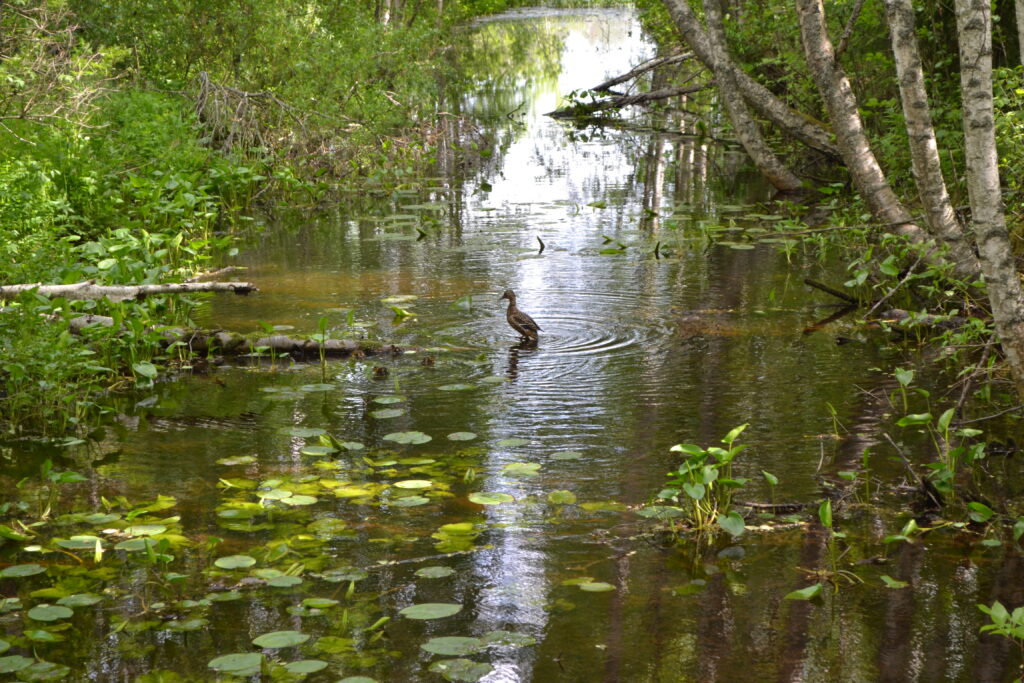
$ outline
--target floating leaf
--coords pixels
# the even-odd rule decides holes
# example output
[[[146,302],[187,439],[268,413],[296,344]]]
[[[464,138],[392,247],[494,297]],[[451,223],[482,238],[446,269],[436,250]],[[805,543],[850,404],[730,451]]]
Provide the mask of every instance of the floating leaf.
[[[101,596],[91,593],[81,593],[66,596],[59,599],[56,604],[68,607],[81,607],[94,605],[102,600]]]
[[[403,408],[387,408],[371,411],[369,415],[377,419],[390,419],[404,415],[407,411]]]
[[[18,655],[12,655],[0,658],[0,674],[17,672],[22,670],[33,664],[36,660]]]
[[[550,457],[554,460],[578,460],[583,456],[582,452],[571,450],[561,451],[553,453]]]
[[[300,645],[308,640],[311,636],[295,631],[288,630],[286,631],[278,631],[265,634],[253,639],[252,643],[258,647],[269,649],[276,649]]]
[[[887,575],[883,575],[879,578],[885,583],[887,588],[894,589],[906,588],[909,584],[908,582],[897,580]]]
[[[405,303],[419,299],[417,295],[406,294],[404,295],[396,295],[385,297],[380,300],[384,303]],[[388,218],[394,220],[400,218],[417,218],[413,215],[405,216],[396,215]]]
[[[402,402],[408,399],[404,396],[394,395],[385,396],[375,397],[372,402],[384,405],[387,405]]]
[[[294,495],[279,501],[284,504],[291,506],[303,506],[315,504],[318,500],[316,497],[307,495]]]
[[[473,389],[475,385],[464,383],[455,383],[449,384],[438,386],[437,388],[442,391],[463,391]]]
[[[252,676],[260,672],[263,659],[263,655],[259,653],[235,653],[217,657],[208,663],[208,667],[216,671],[236,676],[247,677]]]
[[[317,609],[322,609],[335,606],[340,603],[338,600],[327,598],[313,597],[304,599],[302,603],[304,606]]]
[[[124,533],[134,536],[151,536],[165,533],[168,530],[166,526],[158,524],[148,524],[144,525],[134,525],[125,528]]]
[[[280,432],[293,437],[308,438],[319,436],[326,433],[325,429],[317,428],[303,427],[294,426],[279,429]]]
[[[514,502],[515,498],[510,494],[498,492],[476,492],[469,494],[468,499],[472,502],[482,505],[496,505],[507,502]]]
[[[455,432],[447,435],[447,439],[454,441],[468,441],[477,438],[477,434],[470,432]]]
[[[401,610],[399,614],[411,619],[422,620],[426,620],[437,619],[451,616],[462,610],[462,604],[442,603],[423,603],[421,604],[412,605]]]
[[[995,513],[989,506],[977,501],[966,504],[969,510],[968,517],[974,522],[981,523],[985,523],[995,515]]]
[[[73,616],[73,610],[68,607],[60,605],[41,604],[34,607],[28,611],[27,615],[34,620],[48,622],[67,618]]]
[[[496,445],[504,447],[516,447],[526,445],[530,443],[530,439],[520,438],[507,438],[496,441]]]
[[[243,456],[226,457],[216,460],[216,463],[227,466],[232,466],[252,463],[256,461],[256,457],[249,455]]]
[[[400,507],[413,507],[423,505],[429,503],[430,500],[421,496],[409,496],[405,497],[394,499],[389,502],[390,505]]]
[[[507,476],[514,477],[525,477],[537,475],[541,465],[538,463],[528,462],[526,463],[512,463],[507,465],[502,468],[501,472]]]
[[[10,649],[11,646],[10,643],[4,640],[0,639],[0,654],[2,654]]]
[[[502,630],[495,630],[484,635],[482,639],[486,644],[502,647],[518,647],[534,645],[537,641],[533,636],[519,633]]]
[[[654,505],[650,506],[646,506],[637,510],[636,513],[641,516],[654,519],[673,519],[685,516],[686,512],[681,508],[673,506],[661,506]]]
[[[449,567],[441,566],[432,566],[419,569],[415,573],[416,576],[422,578],[434,579],[447,577],[454,574],[455,570]]]
[[[433,654],[455,656],[474,654],[483,649],[486,645],[480,638],[472,637],[450,636],[444,636],[440,637],[435,637],[420,645],[420,648]]]
[[[577,585],[582,590],[588,592],[606,592],[615,590],[615,587],[611,584],[604,582],[585,582]]]
[[[720,527],[735,538],[742,534],[745,529],[745,522],[741,515],[734,511],[724,515],[718,515],[717,520]]]
[[[494,667],[485,663],[479,663],[463,658],[441,660],[431,663],[429,671],[441,674],[448,681],[472,682],[477,681],[491,673]]]
[[[573,492],[566,490],[556,490],[550,492],[547,497],[548,501],[554,504],[560,504],[562,505],[573,504],[577,501],[577,497]]]
[[[47,570],[38,564],[32,563],[27,564],[13,565],[0,570],[0,578],[19,578],[26,577],[45,572]]]
[[[233,555],[219,558],[213,563],[218,567],[224,569],[239,569],[251,567],[256,564],[255,558],[245,555]]]
[[[428,480],[402,480],[404,481],[395,482],[394,486],[398,488],[407,489],[421,489],[430,488],[433,484],[433,482]]]
[[[319,575],[323,580],[334,583],[345,582],[357,582],[367,578],[368,574],[366,570],[352,567],[343,567],[325,571]]]
[[[304,675],[316,672],[325,669],[328,665],[327,661],[312,659],[314,660],[302,660],[291,662],[284,664],[284,668],[290,673],[298,675]]]
[[[509,378],[501,376],[494,375],[485,377],[479,380],[480,383],[487,384],[499,384],[504,383],[509,381]]]
[[[326,456],[337,452],[337,449],[331,446],[321,445],[309,445],[300,449],[301,454],[309,456]]]
[[[298,387],[299,391],[310,393],[325,392],[338,388],[333,385],[324,383],[315,383],[313,384],[308,384]]]
[[[334,494],[336,497],[343,498],[354,498],[374,495],[375,491],[366,487],[356,486],[346,486],[335,489]]]
[[[810,600],[820,595],[822,591],[822,584],[817,583],[802,589],[795,590],[787,594],[783,599],[790,600],[802,600],[800,601]]]
[[[349,450],[361,450],[365,449],[365,445],[360,442],[343,441],[339,443],[344,449]]]
[[[89,535],[78,535],[67,539],[63,539],[55,541],[55,545],[62,548],[76,550],[91,550],[95,548],[98,541],[102,547],[104,545],[101,539],[95,536]]]
[[[384,440],[402,444],[420,444],[428,442],[433,439],[424,433],[417,431],[406,431],[404,432],[396,432],[387,434],[383,438]]]
[[[296,586],[302,584],[303,580],[301,577],[288,575],[283,575],[281,576],[273,577],[266,582],[268,586],[280,588],[287,588]]]

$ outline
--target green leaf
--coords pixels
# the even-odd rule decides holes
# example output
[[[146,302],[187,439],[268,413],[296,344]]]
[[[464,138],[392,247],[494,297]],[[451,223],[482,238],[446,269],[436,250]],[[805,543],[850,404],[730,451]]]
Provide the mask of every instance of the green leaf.
[[[615,587],[611,584],[604,582],[597,582],[591,581],[578,584],[579,589],[588,592],[605,592],[614,591]]]
[[[572,492],[568,490],[557,490],[549,492],[547,499],[550,503],[562,505],[573,504],[577,501],[576,495]]]
[[[551,454],[551,459],[556,460],[577,460],[583,457],[582,451],[568,450],[566,451],[559,451]]]
[[[636,510],[637,514],[646,518],[661,519],[670,519],[679,518],[685,516],[686,512],[681,508],[673,506],[665,506],[651,505]]]
[[[541,467],[540,463],[529,462],[524,463],[510,463],[502,468],[501,473],[510,477],[528,477],[537,475],[538,471]]]
[[[0,578],[22,578],[45,572],[46,568],[34,563],[28,563],[30,564],[13,565],[0,570]]]
[[[81,593],[79,594],[74,594],[63,597],[58,600],[56,604],[68,607],[81,607],[94,605],[102,600],[101,596],[91,593]]]
[[[449,567],[441,566],[431,566],[419,569],[414,573],[418,577],[431,579],[444,578],[454,574],[455,570]]]
[[[426,443],[432,440],[430,436],[418,431],[406,431],[404,432],[396,432],[387,434],[382,439],[401,444],[419,444]]]
[[[508,502],[514,502],[515,498],[510,494],[498,492],[473,492],[468,495],[468,499],[472,502],[482,505],[496,505]]]
[[[479,638],[473,637],[451,636],[433,637],[425,643],[421,644],[420,648],[428,652],[439,655],[458,656],[474,654],[487,647],[485,642]]]
[[[766,481],[770,486],[774,486],[778,485],[779,481],[777,477],[773,474],[762,469],[762,474]]]
[[[133,364],[132,367],[135,373],[152,380],[156,378],[158,374],[158,370],[156,366],[147,361],[140,361]]]
[[[405,396],[395,395],[390,395],[386,396],[375,397],[372,402],[376,403],[386,405],[403,402],[403,401],[407,400]]]
[[[60,605],[41,604],[34,607],[28,611],[27,615],[32,619],[39,621],[49,622],[68,618],[73,615],[73,610],[68,607]]]
[[[489,664],[476,662],[462,658],[446,659],[433,662],[428,669],[432,672],[441,674],[446,680],[472,683],[488,675],[494,668]]]
[[[909,584],[908,582],[897,580],[887,575],[883,575],[879,578],[885,583],[887,588],[894,589],[906,588]]]
[[[741,515],[734,511],[724,515],[718,515],[717,519],[718,525],[733,537],[737,537],[745,532],[745,523]]]
[[[472,440],[477,438],[477,434],[470,432],[455,432],[447,435],[447,439],[454,441],[467,441]]]
[[[208,667],[218,672],[244,677],[252,676],[259,673],[263,660],[263,655],[259,653],[235,653],[216,657],[208,663]]]
[[[985,523],[995,515],[995,512],[985,504],[978,502],[973,502],[966,504],[969,511],[968,515],[971,520],[978,523]]]
[[[433,486],[433,482],[429,480],[404,480],[393,483],[393,485],[398,488],[405,489],[425,489]]]
[[[404,415],[407,411],[403,408],[387,408],[383,409],[375,410],[369,413],[370,416],[377,419],[389,419],[398,417]]]
[[[463,391],[475,388],[475,385],[464,383],[454,383],[439,386],[437,390],[446,391]]]
[[[913,381],[914,375],[914,370],[910,369],[896,369],[894,372],[894,376],[902,387],[907,387]]]
[[[271,578],[267,580],[267,585],[271,587],[280,588],[288,588],[303,584],[303,580],[300,576],[283,575]]]
[[[496,445],[504,447],[515,447],[522,446],[526,445],[530,443],[530,439],[520,438],[507,438],[496,441]]]
[[[702,500],[706,492],[706,487],[702,484],[683,483],[683,491],[693,500]]]
[[[931,413],[923,413],[921,414],[911,414],[905,416],[896,422],[897,425],[901,427],[916,425],[925,425],[930,423],[933,419]]]
[[[244,555],[233,555],[219,558],[213,563],[218,567],[224,569],[239,569],[251,567],[256,564],[256,560],[250,556]]]
[[[784,596],[784,599],[789,600],[810,600],[820,595],[822,591],[822,584],[817,583],[805,588],[793,591]]]
[[[943,434],[947,431],[955,413],[955,409],[951,408],[943,412],[940,416],[937,423],[938,430]]]
[[[259,636],[251,641],[255,646],[267,649],[276,649],[300,645],[308,640],[311,636],[295,631],[276,631]]]
[[[7,673],[13,673],[18,672],[28,667],[33,664],[36,660],[19,655],[12,655],[10,656],[0,657],[0,674]]]
[[[442,618],[454,615],[463,609],[461,604],[443,603],[423,603],[410,606],[400,610],[399,614],[411,619],[422,620],[429,620]]]
[[[284,668],[290,673],[298,675],[305,675],[325,669],[329,665],[326,661],[314,659],[302,660],[291,662],[284,664]]]
[[[330,455],[337,452],[337,449],[332,446],[322,445],[308,445],[300,449],[300,453],[308,456],[321,457]]]
[[[832,512],[831,500],[827,499],[819,506],[818,514],[822,525],[828,528],[832,528],[833,517]]]

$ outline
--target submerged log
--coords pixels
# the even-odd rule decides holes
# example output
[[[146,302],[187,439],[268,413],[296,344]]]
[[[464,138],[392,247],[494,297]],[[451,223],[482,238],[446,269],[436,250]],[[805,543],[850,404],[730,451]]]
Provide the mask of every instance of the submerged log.
[[[232,292],[242,296],[258,290],[251,282],[195,282],[160,284],[120,285],[97,285],[93,280],[76,283],[61,285],[45,285],[41,283],[19,284],[0,286],[0,297],[10,297],[28,291],[34,291],[44,296],[62,297],[72,300],[99,299],[104,297],[114,302],[132,299],[142,299],[149,295],[206,292]]]
[[[704,83],[697,85],[665,88],[638,94],[617,96],[602,100],[589,103],[580,103],[549,112],[545,115],[554,118],[569,118],[584,117],[598,111],[623,108],[632,105],[642,105],[650,102],[667,99],[700,91],[712,87],[713,83]]]

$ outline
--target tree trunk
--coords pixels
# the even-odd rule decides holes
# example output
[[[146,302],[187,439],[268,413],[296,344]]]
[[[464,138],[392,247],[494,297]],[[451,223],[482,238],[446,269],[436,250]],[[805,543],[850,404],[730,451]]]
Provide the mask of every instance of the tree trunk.
[[[96,285],[92,280],[77,283],[62,285],[43,285],[39,283],[0,286],[0,297],[15,296],[22,292],[34,290],[39,294],[46,296],[57,296],[72,300],[100,299],[105,297],[112,301],[120,301],[130,299],[141,299],[148,295],[205,292],[231,292],[244,295],[258,290],[253,284],[248,282],[199,282],[160,284],[126,285]]]
[[[760,171],[775,188],[783,192],[795,192],[803,188],[800,179],[782,163],[762,138],[757,122],[753,119],[739,91],[734,74],[729,67],[730,61],[728,55],[720,0],[704,0],[705,15],[708,25],[707,36],[711,69],[717,84],[717,89],[741,145]]]
[[[1018,43],[1020,59],[1020,63],[1024,65],[1024,0],[1015,0],[1015,14],[1018,36]]]
[[[869,145],[858,110],[856,98],[846,74],[835,61],[832,43],[828,36],[822,0],[796,0],[802,40],[812,76],[822,97],[836,136],[838,148],[849,171],[855,186],[876,218],[901,232],[909,232],[911,237],[922,238],[920,229],[912,224],[911,216],[892,190]]]
[[[1018,394],[1024,399],[1024,301],[1005,222],[996,150],[992,80],[991,12],[988,0],[955,0],[956,16],[959,38],[968,191],[972,212],[972,223],[996,327]]]
[[[784,132],[807,145],[831,156],[838,156],[838,151],[826,128],[809,117],[791,109],[768,90],[735,65],[730,58],[723,67],[730,72],[735,80],[735,85],[744,99],[757,113],[777,126]],[[708,38],[701,24],[685,0],[663,0],[683,39],[701,62],[710,68],[713,62]]]
[[[885,4],[907,132],[914,176],[930,232],[942,244],[947,245],[958,276],[968,279],[975,279],[979,273],[979,264],[969,241],[957,219],[943,177],[916,37],[914,14],[911,0],[885,0]]]

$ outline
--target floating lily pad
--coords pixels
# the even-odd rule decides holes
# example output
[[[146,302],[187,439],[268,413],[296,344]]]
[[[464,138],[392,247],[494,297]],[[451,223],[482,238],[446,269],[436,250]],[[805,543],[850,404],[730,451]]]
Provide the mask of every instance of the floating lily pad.
[[[125,533],[135,536],[151,536],[165,533],[168,530],[166,526],[158,524],[147,524],[143,525],[135,525],[124,528]]]
[[[407,400],[405,396],[395,395],[390,395],[388,396],[381,396],[373,398],[373,402],[384,405],[399,403]]]
[[[10,656],[0,657],[0,674],[5,673],[14,673],[22,670],[33,664],[36,660],[19,655],[12,655]]]
[[[325,660],[301,660],[284,664],[284,668],[290,673],[298,675],[304,675],[316,672],[324,669],[329,665]]]
[[[447,439],[454,441],[468,441],[477,438],[477,434],[470,432],[455,432],[447,435]]]
[[[284,575],[271,578],[267,582],[268,586],[279,588],[287,588],[296,586],[302,584],[303,580],[301,577],[288,575]]]
[[[235,653],[217,657],[208,663],[208,667],[218,672],[243,677],[252,676],[260,672],[263,659],[263,655],[259,653]]]
[[[322,609],[335,606],[340,603],[338,600],[327,598],[314,597],[304,599],[302,603],[304,606],[317,609]]]
[[[293,437],[308,438],[319,436],[326,433],[325,429],[294,426],[292,427],[286,427],[279,430],[280,432]]]
[[[573,492],[566,490],[556,490],[550,492],[547,497],[548,501],[555,504],[573,504],[577,501],[577,497]]]
[[[449,567],[441,566],[431,566],[419,569],[415,573],[416,577],[432,579],[448,577],[454,574],[455,570]]]
[[[439,386],[437,390],[446,391],[463,391],[475,388],[475,385],[464,383],[454,383]]]
[[[94,605],[102,600],[101,596],[91,593],[81,593],[79,594],[74,594],[63,597],[58,600],[56,604],[68,607],[81,607]]]
[[[46,568],[34,563],[15,565],[0,570],[0,578],[19,578],[26,577],[45,572]]]
[[[304,455],[317,457],[326,456],[337,452],[337,449],[331,446],[321,445],[309,445],[300,449],[300,453]]]
[[[404,303],[416,300],[418,299],[418,295],[406,294],[404,295],[396,295],[385,297],[380,300],[384,303]],[[411,215],[404,216],[402,215],[397,215],[389,218],[389,220],[398,220],[399,218],[410,219],[418,218],[417,216]]]
[[[420,648],[433,654],[455,656],[475,654],[486,647],[486,643],[479,638],[473,637],[449,636],[433,637],[425,643],[421,644]]]
[[[390,501],[389,504],[398,507],[413,507],[423,505],[429,503],[430,499],[420,496],[405,496],[407,497],[398,498]]]
[[[430,488],[433,484],[433,482],[428,480],[402,480],[404,481],[395,482],[394,486],[398,488],[407,489],[421,489]]]
[[[344,449],[349,450],[361,450],[365,449],[364,443],[358,442],[344,441],[339,443]]]
[[[582,452],[571,450],[567,450],[565,451],[560,451],[553,453],[550,457],[554,460],[578,460],[583,456]]]
[[[224,569],[239,569],[251,567],[256,564],[255,558],[245,555],[233,555],[219,558],[213,563],[218,567]]]
[[[269,490],[259,492],[258,494],[261,499],[268,500],[282,500],[292,496],[294,492],[284,489],[274,488]]]
[[[120,519],[120,515],[109,513],[94,513],[87,515],[83,518],[86,523],[96,526],[109,524]]]
[[[55,545],[62,548],[73,550],[91,550],[95,548],[98,541],[102,548],[104,545],[101,539],[95,536],[89,535],[79,535],[66,539],[62,539],[55,541]]]
[[[295,631],[287,631],[278,631],[265,634],[253,639],[252,643],[258,647],[269,649],[277,649],[299,645],[307,641],[311,636]]]
[[[605,582],[587,582],[578,584],[578,587],[582,590],[588,592],[606,592],[615,590],[614,586]]]
[[[517,647],[528,646],[536,644],[536,639],[530,635],[501,630],[496,630],[483,635],[482,640],[489,645],[493,645],[507,647]]]
[[[70,672],[70,667],[61,664],[45,661],[37,661],[27,667],[19,670],[18,674],[18,678],[25,681],[41,681],[62,680],[66,678]]]
[[[320,578],[326,581],[334,583],[358,581],[365,579],[368,575],[367,571],[363,569],[351,567],[343,567],[325,571],[320,574]]]
[[[407,413],[406,409],[402,408],[387,408],[371,411],[369,415],[377,419],[389,419],[399,417]]]
[[[485,377],[479,380],[480,383],[489,384],[497,384],[504,383],[510,380],[506,377],[494,375],[495,376],[491,376]]]
[[[343,498],[359,498],[374,495],[375,490],[360,486],[356,486],[346,486],[335,489],[334,494],[336,497]]]
[[[172,620],[165,623],[163,629],[176,632],[190,632],[202,630],[209,626],[208,620],[200,617],[181,620]]]
[[[496,505],[507,502],[514,502],[515,498],[510,494],[498,492],[474,492],[468,495],[469,501],[482,505]]]
[[[308,384],[297,387],[300,391],[309,393],[324,392],[330,391],[336,389],[334,385],[323,383],[316,383],[312,384]]]
[[[504,447],[516,447],[526,445],[530,443],[530,439],[520,438],[507,438],[496,441],[496,445]]]
[[[0,639],[0,654],[1,654],[9,650],[11,646],[10,643],[4,640]]]
[[[442,618],[454,615],[463,609],[461,604],[443,603],[421,603],[423,604],[412,605],[401,610],[399,614],[411,619],[422,620],[429,620]]]
[[[27,615],[32,619],[39,621],[49,622],[67,618],[73,616],[73,610],[68,607],[60,605],[41,604],[34,607],[28,611]]]
[[[283,504],[291,506],[303,506],[315,504],[318,500],[316,497],[307,495],[293,495],[279,501]]]
[[[248,464],[256,462],[256,457],[249,455],[242,456],[235,456],[218,459],[216,462],[221,465],[230,466]]]
[[[396,432],[388,434],[383,437],[384,440],[402,444],[420,444],[428,442],[433,439],[426,434],[418,431],[406,431],[404,432]]]
[[[445,679],[450,681],[471,682],[477,681],[490,673],[494,668],[489,664],[476,662],[466,659],[459,658],[440,660],[432,663],[429,668],[430,671],[441,674]]]
[[[503,467],[501,472],[507,476],[514,477],[527,477],[537,475],[541,465],[537,463],[529,462],[525,463],[512,463]]]

